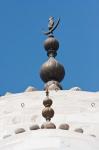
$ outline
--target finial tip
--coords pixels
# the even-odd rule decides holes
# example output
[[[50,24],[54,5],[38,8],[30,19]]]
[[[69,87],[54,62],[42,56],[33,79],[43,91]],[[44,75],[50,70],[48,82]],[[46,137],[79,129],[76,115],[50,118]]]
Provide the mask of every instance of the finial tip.
[[[49,92],[47,87],[46,92],[46,96],[49,96]]]
[[[59,25],[59,22],[60,22],[60,16],[57,21],[56,24],[54,23],[54,17],[51,16],[49,17],[48,30],[47,32],[44,32],[45,35],[50,35],[50,34],[53,34],[53,32],[57,27]],[[54,24],[55,24],[55,25]]]

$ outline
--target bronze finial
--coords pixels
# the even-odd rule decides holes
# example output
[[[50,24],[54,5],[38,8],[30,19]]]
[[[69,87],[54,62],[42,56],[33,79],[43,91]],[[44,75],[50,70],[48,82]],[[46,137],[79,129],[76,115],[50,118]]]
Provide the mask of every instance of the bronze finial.
[[[57,56],[57,52],[59,48],[59,42],[53,35],[53,31],[57,28],[58,24],[59,26],[60,18],[58,19],[56,23],[54,23],[54,19],[55,18],[51,17],[49,19],[48,27],[48,31],[43,33],[46,35],[48,35],[47,39],[44,42],[44,47],[47,53],[48,58],[49,57],[48,61],[45,62],[41,67],[40,71],[40,75],[41,79],[45,82],[45,86],[44,90],[47,90],[46,92],[46,96],[48,96],[48,90],[57,90],[62,90],[62,85],[61,87],[60,83],[63,79],[65,75],[65,70],[63,65],[58,62],[55,58]]]
[[[46,92],[46,96],[48,97],[49,96],[49,92],[47,87]]]
[[[53,34],[53,32],[57,27],[59,25],[59,22],[60,22],[60,18],[58,18],[57,22],[56,22],[56,24],[54,23],[54,17],[51,16],[51,17],[49,17],[49,22],[48,22],[48,29],[50,31],[44,32],[45,35],[50,35],[50,34]],[[55,24],[55,25],[54,24]]]
[[[46,120],[46,122],[42,124],[41,128],[44,129],[42,128],[46,129],[44,128],[49,129],[53,129],[51,128],[55,129],[56,128],[55,124],[51,122],[51,119],[54,115],[54,111],[51,107],[52,104],[52,100],[47,96],[49,96],[49,92],[47,88],[46,90],[46,97],[43,101],[43,105],[46,107],[42,110],[42,115]]]
[[[54,25],[54,17],[50,16],[52,17],[49,17],[49,21],[48,26],[49,31],[53,29]]]

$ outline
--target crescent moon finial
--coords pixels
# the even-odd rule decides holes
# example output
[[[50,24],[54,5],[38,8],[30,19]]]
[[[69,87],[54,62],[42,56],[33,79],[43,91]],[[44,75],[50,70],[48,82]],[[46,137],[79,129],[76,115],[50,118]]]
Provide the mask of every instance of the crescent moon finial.
[[[53,32],[58,26],[60,22],[60,18],[58,18],[57,22],[56,22],[56,24],[54,23],[54,17],[51,16],[51,17],[49,17],[48,30],[47,32],[43,32],[45,35],[50,35],[50,34],[53,34]],[[55,24],[55,25],[54,24]]]

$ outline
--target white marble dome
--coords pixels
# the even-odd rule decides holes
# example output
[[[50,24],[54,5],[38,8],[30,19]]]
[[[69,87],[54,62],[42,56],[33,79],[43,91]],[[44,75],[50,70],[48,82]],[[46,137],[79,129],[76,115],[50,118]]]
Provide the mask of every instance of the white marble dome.
[[[99,150],[99,92],[89,92],[77,90],[61,90],[57,91],[50,91],[50,97],[53,101],[52,109],[53,108],[55,112],[54,118],[53,116],[52,121],[56,126],[56,129],[40,129],[41,125],[46,121],[42,116],[42,110],[44,107],[42,103],[45,97],[45,91],[33,91],[16,94],[5,95],[0,97],[0,150],[85,150],[83,149],[90,150]],[[60,124],[69,124],[69,129],[67,130],[59,129]],[[34,125],[35,129],[31,128]]]

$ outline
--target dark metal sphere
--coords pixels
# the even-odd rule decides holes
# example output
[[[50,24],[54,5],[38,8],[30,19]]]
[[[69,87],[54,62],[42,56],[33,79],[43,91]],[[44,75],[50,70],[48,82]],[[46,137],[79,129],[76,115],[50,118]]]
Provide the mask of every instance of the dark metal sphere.
[[[54,123],[50,122],[46,122],[42,124],[41,129],[56,129],[56,127]]]
[[[43,101],[43,105],[46,107],[50,107],[52,104],[52,100],[50,98],[46,97]]]
[[[50,107],[45,107],[42,111],[42,115],[45,119],[46,117],[46,120],[50,120],[54,115],[54,110]]]
[[[48,61],[43,64],[40,71],[40,76],[42,80],[46,83],[46,82],[54,80],[55,81],[61,82],[64,77],[65,73],[65,71],[63,65],[61,65],[57,60],[56,61],[54,57],[50,57]]]
[[[46,51],[53,50],[57,51],[59,47],[59,43],[57,39],[56,40],[53,36],[49,36],[45,41],[44,43],[44,47]]]

